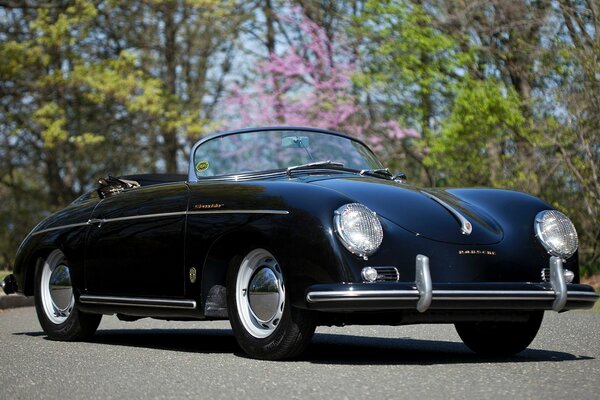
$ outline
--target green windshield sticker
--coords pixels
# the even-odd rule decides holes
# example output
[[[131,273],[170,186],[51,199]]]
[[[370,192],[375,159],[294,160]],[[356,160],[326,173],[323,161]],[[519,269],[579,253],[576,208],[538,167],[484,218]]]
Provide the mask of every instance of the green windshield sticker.
[[[209,164],[208,161],[201,161],[197,163],[195,167],[198,172],[202,172],[207,170],[209,168]]]

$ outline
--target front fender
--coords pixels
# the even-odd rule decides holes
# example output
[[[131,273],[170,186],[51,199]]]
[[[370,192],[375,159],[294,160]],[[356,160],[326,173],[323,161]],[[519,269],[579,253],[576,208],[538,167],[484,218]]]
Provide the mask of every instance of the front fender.
[[[244,209],[251,207],[258,209],[275,209],[288,212],[284,215],[236,216],[232,214],[211,224],[205,219],[188,219],[186,250],[187,265],[203,259],[201,286],[190,286],[189,290],[202,293],[201,300],[204,305],[212,290],[217,290],[216,286],[224,286],[227,269],[232,257],[251,250],[248,246],[262,246],[274,253],[283,267],[288,291],[294,304],[304,306],[304,292],[311,284],[331,282],[344,282],[352,279],[352,255],[341,247],[333,231],[333,211],[352,200],[332,190],[296,182],[281,181],[247,184],[240,184],[241,190],[229,189],[238,193],[235,199],[237,208]],[[224,201],[220,198],[213,198],[209,190],[205,189],[202,194],[204,202]],[[206,249],[202,249],[203,243],[210,243]]]
[[[91,216],[91,212],[98,203],[97,199],[91,198],[83,201],[75,201],[65,208],[51,215],[37,224],[21,243],[16,254],[13,273],[18,284],[19,292],[29,296],[34,294],[33,279],[38,259],[45,256],[55,249],[60,249],[65,255],[69,261],[72,274],[73,285],[77,288],[83,288],[83,268],[84,246],[88,228],[87,222]]]

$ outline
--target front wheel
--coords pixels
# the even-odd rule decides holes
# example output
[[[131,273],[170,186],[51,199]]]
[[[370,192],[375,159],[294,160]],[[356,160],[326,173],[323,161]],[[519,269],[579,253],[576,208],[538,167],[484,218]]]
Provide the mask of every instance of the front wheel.
[[[526,321],[522,322],[465,322],[455,323],[455,327],[464,344],[476,353],[487,356],[510,356],[525,350],[534,339],[541,325],[543,317],[543,311],[537,311],[531,313]]]
[[[256,248],[245,255],[241,260],[237,257],[233,260],[228,272],[227,283],[227,293],[228,309],[231,325],[239,345],[251,357],[261,359],[276,360],[290,358],[302,352],[311,340],[316,326],[313,315],[309,311],[292,307],[285,287],[284,272],[275,257],[268,250]]]
[[[38,264],[35,274],[35,291],[34,295],[36,311],[41,326],[50,339],[65,341],[74,341],[86,339],[96,331],[101,319],[101,315],[84,313],[76,309],[69,265],[65,256],[60,250],[54,250],[43,262]]]

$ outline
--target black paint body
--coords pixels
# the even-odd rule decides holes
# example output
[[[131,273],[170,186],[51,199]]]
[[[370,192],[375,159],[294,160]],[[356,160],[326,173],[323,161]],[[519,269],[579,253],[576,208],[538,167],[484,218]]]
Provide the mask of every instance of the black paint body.
[[[183,177],[177,182],[152,184],[133,189],[102,199],[93,191],[41,222],[23,242],[18,252],[14,270],[19,291],[32,296],[35,265],[54,249],[61,249],[69,261],[78,307],[85,311],[179,319],[226,318],[225,305],[206,300],[224,286],[227,269],[233,257],[257,247],[269,249],[283,266],[288,290],[295,307],[309,308],[306,298],[307,289],[315,285],[362,283],[361,269],[367,266],[396,266],[400,273],[399,285],[409,285],[415,281],[415,255],[422,254],[429,256],[433,285],[492,283],[541,283],[540,271],[547,267],[549,256],[534,234],[534,218],[537,213],[553,207],[534,197],[514,191],[486,189],[437,189],[428,191],[463,213],[473,224],[472,235],[463,235],[456,220],[446,209],[413,186],[384,179],[339,171],[307,171],[289,176],[284,173],[244,180],[210,180],[190,183]],[[384,236],[380,249],[366,260],[349,253],[340,243],[334,231],[333,212],[342,205],[354,202],[364,204],[377,214],[383,226]],[[96,295],[195,300],[198,306],[190,310],[81,304],[78,300],[82,294]],[[563,265],[575,273],[574,284],[579,282],[577,253]],[[190,281],[189,270],[193,267],[197,272],[196,282]],[[249,210],[279,211],[283,213],[243,213]],[[471,250],[484,250],[489,254],[459,254]],[[203,206],[215,204],[222,208],[205,210]],[[373,307],[386,311],[384,301]],[[381,323],[389,320],[382,315]]]

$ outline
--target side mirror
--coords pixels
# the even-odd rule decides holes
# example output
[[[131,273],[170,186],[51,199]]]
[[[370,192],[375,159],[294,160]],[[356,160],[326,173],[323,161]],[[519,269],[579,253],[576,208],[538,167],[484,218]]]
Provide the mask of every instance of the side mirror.
[[[407,178],[405,174],[403,173],[398,173],[394,175],[393,174],[392,179],[393,181],[399,183],[405,183],[407,182]]]

